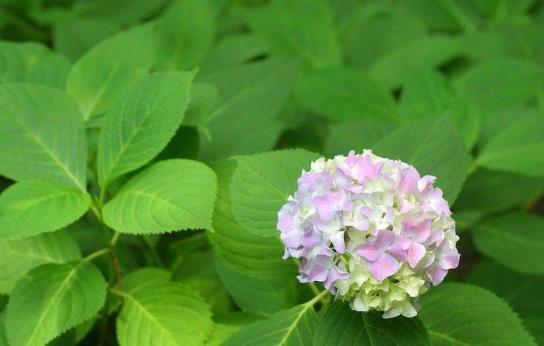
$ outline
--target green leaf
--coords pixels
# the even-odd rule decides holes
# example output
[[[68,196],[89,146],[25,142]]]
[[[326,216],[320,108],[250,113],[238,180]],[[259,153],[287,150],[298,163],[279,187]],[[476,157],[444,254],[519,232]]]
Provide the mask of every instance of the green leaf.
[[[325,1],[305,0],[278,0],[267,6],[257,7],[250,11],[246,17],[253,32],[267,41],[273,54],[283,55],[287,54],[301,59],[306,66],[315,67],[340,64],[341,54],[334,30],[333,16]]]
[[[67,59],[51,51],[43,45],[36,43],[20,43],[4,42],[0,41],[0,83],[17,83],[17,82],[38,84],[63,89],[71,66]]]
[[[160,152],[174,135],[182,120],[188,105],[190,89],[193,74],[185,72],[167,72],[153,74],[141,78],[123,93],[107,114],[99,139],[97,156],[98,178],[100,184],[103,189],[113,180],[146,164]]]
[[[204,74],[228,68],[248,62],[256,59],[260,56],[264,56],[268,50],[268,46],[264,40],[252,34],[242,33],[237,33],[222,38],[210,51],[199,70]]]
[[[500,59],[494,59],[476,65],[467,71],[459,81],[458,85],[458,89],[464,98],[475,102],[480,108],[484,115],[493,116],[494,112],[523,103],[530,99],[542,86],[542,82],[544,75],[544,69],[536,64],[526,61],[502,58]]]
[[[423,120],[397,130],[380,140],[374,147],[375,154],[392,159],[399,159],[414,166],[422,175],[429,174],[437,177],[437,186],[443,190],[445,198],[452,206],[464,180],[469,158],[462,141],[456,130],[447,117],[443,117]]]
[[[471,3],[459,2],[452,0],[443,0],[439,1],[431,0],[412,0],[402,2],[402,6],[406,7],[411,13],[421,19],[428,28],[436,30],[455,31],[462,29],[466,31],[475,30],[476,26],[477,14]]]
[[[0,148],[0,174],[15,180],[44,179],[70,186],[75,186],[86,192],[86,157],[87,149],[83,121],[74,101],[62,92],[54,89],[33,85],[2,85],[0,89]]]
[[[173,5],[160,20],[157,25],[156,33],[157,57],[157,67],[164,69],[176,69],[187,70],[196,67],[201,63],[208,51],[214,38],[215,32],[216,10],[211,0],[187,0]]]
[[[76,2],[74,8],[74,13],[81,17],[91,17],[114,21],[126,25],[134,24],[141,20],[146,18],[154,14],[161,9],[161,7],[165,5],[166,0],[118,0],[114,1],[108,0],[95,0],[91,2]]]
[[[504,170],[531,176],[540,176],[544,175],[544,130],[543,111],[536,114],[528,116],[501,131],[486,144],[477,158],[477,164],[490,169]]]
[[[364,313],[353,311],[346,303],[336,302],[325,311],[316,328],[317,332],[315,338],[315,346],[346,344],[347,345],[367,345],[371,346],[384,345],[430,345],[427,333],[420,321],[416,318],[408,318],[400,317],[392,319],[384,319],[379,313]]]
[[[69,329],[93,317],[103,305],[106,297],[106,283],[101,273],[92,263],[83,261],[60,264],[45,264],[30,271],[18,282],[13,290],[7,307],[6,326],[8,339],[12,345],[43,345]]]
[[[468,282],[479,285],[492,291],[507,301],[520,316],[525,325],[536,339],[537,343],[541,344],[544,343],[544,317],[541,312],[544,311],[544,300],[541,299],[541,291],[544,286],[544,276],[530,275],[523,275],[510,270],[490,260],[484,260],[476,265],[467,278]]]
[[[225,346],[240,345],[280,346],[287,345],[313,345],[313,342],[318,318],[313,308],[315,300],[288,309],[280,311],[264,320],[258,321],[242,328],[224,343]]]
[[[393,124],[378,121],[368,120],[350,121],[342,122],[336,125],[331,126],[325,145],[325,154],[329,157],[333,157],[340,154],[347,154],[350,150],[354,150],[358,153],[362,153],[363,149],[371,148],[375,143],[395,129]]]
[[[260,62],[236,66],[203,77],[198,80],[213,84],[219,92],[220,100],[209,118],[208,128],[210,136],[210,140],[204,140],[201,144],[201,157],[210,161],[221,159],[236,154],[248,154],[268,150],[273,146],[282,129],[280,123],[275,119],[285,102],[290,92],[297,66],[296,61],[288,59],[270,59]]]
[[[152,267],[143,267],[131,272],[125,276],[123,282],[123,286],[126,291],[127,292],[132,294],[140,290],[149,285],[156,285],[170,282],[171,273],[163,269]]]
[[[464,284],[443,284],[438,287],[433,288],[421,298],[422,310],[418,313],[427,330],[433,345],[480,345],[484,344],[503,345],[536,345],[529,334],[524,328],[520,320],[507,304],[494,294],[484,289],[475,286]]]
[[[396,120],[396,109],[393,99],[372,79],[362,72],[354,69],[337,67],[327,67],[305,75],[298,80],[295,90],[295,94],[303,107],[328,118],[334,120],[372,119],[381,120]]]
[[[474,145],[478,137],[480,130],[480,118],[476,106],[472,103],[461,97],[454,96],[453,92],[449,87],[445,78],[442,74],[430,69],[429,70],[419,71],[415,73],[405,81],[399,105],[400,120],[404,124],[408,124],[430,116],[436,117],[447,114],[460,133],[463,137],[466,148],[471,149]]]
[[[413,40],[381,58],[375,62],[370,70],[370,75],[381,85],[388,89],[393,89],[399,87],[413,74],[425,69],[439,66],[459,55],[461,51],[461,43],[458,39],[447,36],[434,35],[434,36],[423,37]]]
[[[208,346],[221,346],[230,336],[234,334],[244,326],[257,321],[262,318],[258,315],[239,311],[235,311],[220,316],[214,319],[215,322],[213,330],[205,345]]]
[[[511,269],[522,273],[531,274],[544,274],[544,259],[542,256],[544,249],[544,218],[531,214],[518,212],[499,216],[488,219],[478,225],[472,234],[477,248],[483,253],[493,259]]]
[[[60,231],[52,233],[43,234],[33,237],[15,240],[0,241],[0,265],[3,269],[0,279],[0,294],[9,294],[13,288],[17,280],[21,278],[27,271],[45,263],[62,263],[79,259],[81,258],[80,251],[75,241],[70,234],[64,231]]]
[[[132,346],[156,344],[165,346],[176,345],[202,345],[212,329],[213,325],[208,307],[198,295],[186,286],[170,283],[164,283],[153,285],[148,285],[134,293],[122,293],[125,303],[117,319],[117,338],[121,346],[128,345]]]
[[[266,237],[255,235],[247,231],[237,224],[232,214],[229,195],[232,177],[237,165],[235,159],[222,162],[214,168],[219,178],[219,187],[213,220],[215,233],[209,235],[215,251],[215,261],[218,274],[235,301],[242,309],[263,314],[270,314],[282,309],[289,307],[296,303],[298,283],[296,279],[296,268],[293,262],[286,262],[281,258],[284,251],[284,248],[276,234]]]
[[[118,34],[100,42],[79,59],[73,67],[68,78],[66,89],[68,93],[76,99],[83,114],[83,118],[86,122],[93,116],[107,111],[124,89],[150,70],[154,60],[154,55],[152,47],[152,25],[143,25]]]
[[[137,175],[121,188],[114,198],[105,205],[103,209],[104,222],[110,227],[120,232],[139,234],[149,234],[191,229],[212,229],[211,220],[216,190],[216,178],[214,172],[204,164],[194,161],[177,159],[158,162]]]
[[[218,101],[219,97],[218,91],[212,84],[206,83],[196,83],[192,85],[191,90],[190,102],[185,116],[182,123],[187,126],[193,126],[207,132],[207,127],[208,119]]]
[[[80,218],[89,208],[91,201],[88,195],[74,188],[68,188],[45,182],[17,182],[0,194],[0,239],[16,239],[54,231],[66,226]]]
[[[232,213],[236,221],[245,229],[254,235],[263,236],[276,236],[277,213],[290,195],[296,191],[297,180],[303,169],[309,169],[312,161],[318,158],[317,154],[299,149],[295,150],[286,150],[236,157],[238,165],[232,177],[232,182],[230,186],[230,196]]]
[[[507,172],[496,171],[484,169],[479,169],[469,176],[456,202],[456,207],[460,210],[479,210],[488,213],[502,211],[516,206],[537,197],[544,192],[544,180],[540,178],[529,177]]]
[[[120,31],[121,27],[118,23],[98,18],[72,17],[53,23],[53,45],[55,50],[67,57],[72,61],[76,61],[91,48],[99,42]]]

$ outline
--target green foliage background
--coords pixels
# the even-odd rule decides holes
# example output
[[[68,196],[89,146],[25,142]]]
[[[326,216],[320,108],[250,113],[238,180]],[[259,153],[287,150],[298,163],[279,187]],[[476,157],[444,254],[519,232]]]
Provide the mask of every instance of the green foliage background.
[[[461,345],[544,345],[544,199],[544,1],[531,0],[0,0],[0,345]],[[435,175],[453,209],[460,240],[461,264],[442,284],[421,297],[422,308],[417,318],[385,320],[375,313],[357,313],[325,294],[320,286],[297,283],[295,262],[281,260],[283,250],[275,227],[277,211],[295,189],[297,176],[315,159],[370,148],[378,155],[407,161],[424,174]]]

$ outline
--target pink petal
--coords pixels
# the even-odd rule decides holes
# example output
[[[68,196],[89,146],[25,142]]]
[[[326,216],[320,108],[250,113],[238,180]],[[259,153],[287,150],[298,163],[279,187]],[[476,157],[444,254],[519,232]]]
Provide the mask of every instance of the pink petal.
[[[379,281],[383,281],[386,278],[396,273],[400,269],[401,265],[394,257],[384,252],[378,259],[377,261],[371,264],[369,270],[374,277]]]
[[[402,171],[402,176],[399,185],[399,191],[403,193],[410,193],[416,191],[418,186],[418,181],[421,179],[419,174],[414,167],[410,166]]]
[[[435,286],[441,283],[444,279],[447,273],[447,271],[437,267],[432,267],[434,268],[429,269],[427,273],[433,285]]]
[[[367,244],[362,245],[357,251],[358,255],[368,260],[369,261],[376,261],[383,251],[381,248],[377,248],[376,246],[367,243]]]
[[[417,266],[417,265],[421,260],[424,256],[426,252],[426,250],[424,246],[418,243],[412,242],[414,243],[411,243],[407,250],[407,258],[409,265],[413,268]]]
[[[329,238],[337,252],[341,254],[344,253],[345,249],[344,232],[342,231],[343,232],[338,232],[330,236],[329,237]]]

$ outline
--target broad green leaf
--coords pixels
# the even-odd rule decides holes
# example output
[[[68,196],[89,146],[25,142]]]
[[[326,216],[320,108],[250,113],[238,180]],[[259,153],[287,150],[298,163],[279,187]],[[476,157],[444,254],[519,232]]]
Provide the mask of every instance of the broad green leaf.
[[[445,199],[452,205],[464,181],[469,158],[462,141],[456,130],[447,117],[443,116],[439,118],[426,119],[398,129],[382,139],[373,147],[375,154],[392,159],[399,159],[414,166],[422,175],[430,174],[437,177],[436,185],[443,190]]]
[[[5,329],[5,312],[1,312],[3,313],[0,313],[0,346],[9,346]]]
[[[288,197],[296,191],[297,180],[303,169],[308,170],[312,161],[318,158],[317,154],[299,149],[294,150],[284,150],[234,158],[238,165],[233,175],[229,193],[230,197],[232,214],[241,227],[253,234],[259,236],[276,236],[277,213],[286,202]]]
[[[71,66],[67,59],[51,51],[41,44],[35,43],[15,43],[4,41],[0,41],[0,83],[33,83],[63,89]]]
[[[211,72],[218,71],[248,62],[254,60],[260,56],[264,56],[268,50],[268,46],[264,40],[251,34],[235,34],[224,37],[216,45],[212,47],[209,53],[200,68],[200,71],[204,74]]]
[[[234,311],[214,318],[214,327],[212,332],[205,344],[207,346],[221,346],[230,336],[234,334],[244,326],[257,321],[262,318],[258,315],[240,311]]]
[[[324,312],[317,326],[314,345],[317,346],[345,344],[346,345],[366,345],[370,346],[387,345],[430,345],[427,333],[421,322],[416,318],[408,318],[400,317],[392,319],[385,319],[378,313],[364,313],[353,311],[346,303],[336,302]]]
[[[236,66],[203,77],[197,80],[208,83],[217,87],[220,99],[209,118],[208,128],[210,136],[210,140],[204,140],[201,144],[201,158],[211,161],[221,159],[232,155],[253,153],[268,150],[273,146],[281,130],[281,125],[275,118],[284,104],[290,92],[297,66],[296,61],[288,59],[270,59],[260,62]]]
[[[207,127],[208,119],[218,101],[219,97],[218,91],[212,84],[206,83],[194,83],[191,88],[190,100],[187,111],[183,120],[183,124],[187,126],[193,126],[205,131]]]
[[[544,300],[541,299],[541,291],[544,286],[544,276],[530,275],[523,275],[510,270],[490,260],[484,260],[476,265],[468,277],[468,282],[479,285],[492,291],[504,299],[511,305],[515,312],[519,314],[522,319],[524,324],[529,330],[539,344],[544,343],[544,316],[541,311],[544,311]]]
[[[90,196],[74,188],[63,187],[46,182],[32,181],[34,182],[22,182],[14,184],[0,194],[0,239],[16,239],[54,231],[66,226],[80,218],[88,209],[91,203]]]
[[[529,334],[522,325],[521,321],[504,301],[492,293],[479,287],[465,284],[456,284],[452,283],[433,288],[421,298],[422,308],[419,315],[429,334],[433,345],[479,345],[486,344],[515,346],[520,345],[536,345]]]
[[[186,286],[172,283],[162,283],[160,284],[148,285],[134,293],[124,293],[123,296],[125,301],[122,309],[117,319],[117,337],[121,346],[129,345],[133,346],[157,344],[166,346],[175,345],[202,345],[213,328],[210,311],[202,298]]]
[[[465,74],[459,81],[457,86],[459,91],[465,99],[474,101],[480,108],[485,115],[492,116],[494,112],[523,103],[530,99],[543,86],[544,69],[536,64],[527,61],[502,58],[492,60],[478,64],[468,70]]]
[[[202,62],[212,43],[215,33],[215,25],[216,9],[211,0],[186,0],[173,5],[159,21],[157,25],[156,33],[157,57],[157,67],[163,69],[176,69],[187,70],[196,67]]]
[[[336,155],[346,155],[349,151],[354,150],[358,153],[362,153],[363,149],[369,149],[377,142],[395,129],[393,124],[378,121],[366,120],[361,121],[350,121],[342,122],[336,125],[331,126],[325,145],[325,154],[329,157],[333,157]]]
[[[74,13],[81,17],[99,18],[107,20],[115,21],[121,24],[127,25],[134,24],[143,19],[145,19],[159,11],[165,4],[166,0],[96,0],[92,1],[76,2],[74,8]]]
[[[216,178],[214,172],[204,164],[194,161],[177,159],[158,162],[137,175],[121,188],[114,198],[105,205],[103,209],[104,222],[110,227],[117,231],[125,233],[144,234],[160,233],[190,229],[212,229],[211,220],[216,191]]]
[[[255,8],[248,13],[247,18],[250,27],[255,34],[265,39],[269,45],[271,52],[280,55],[289,55],[301,59],[305,66],[316,67],[339,64],[341,60],[341,55],[339,44],[334,31],[333,16],[325,1],[319,0],[276,0],[270,5]]]
[[[296,85],[295,94],[302,106],[316,113],[333,120],[373,119],[378,120],[394,120],[396,116],[396,110],[393,99],[372,79],[359,70],[337,67],[327,67],[300,77]]]
[[[0,294],[9,294],[17,280],[25,274],[29,270],[45,263],[62,263],[79,259],[81,256],[80,251],[76,243],[70,234],[64,231],[59,231],[54,233],[43,234],[33,237],[15,240],[0,241],[0,265],[3,269],[0,279]]]
[[[477,248],[486,255],[507,267],[518,272],[529,274],[544,274],[544,259],[542,255],[544,248],[544,218],[531,214],[518,212],[499,216],[488,219],[478,225],[472,234]]]
[[[509,171],[531,176],[544,176],[544,112],[540,111],[539,113],[527,117],[517,122],[501,131],[486,144],[480,153],[477,159],[477,164],[486,168]]]
[[[467,149],[472,148],[477,141],[480,130],[480,120],[479,113],[476,106],[472,103],[461,97],[457,97],[449,87],[444,76],[438,72],[428,69],[417,72],[405,80],[399,106],[400,121],[405,124],[420,120],[426,117],[433,116],[437,117],[442,115],[447,114],[462,136]]]
[[[69,75],[66,88],[68,93],[75,98],[79,105],[85,121],[89,120],[92,116],[103,113],[109,109],[113,103],[126,87],[148,72],[152,66],[154,59],[154,54],[152,46],[152,25],[146,25],[133,28],[101,41],[78,60],[74,65]]]
[[[461,42],[453,37],[436,35],[416,39],[411,41],[379,59],[373,64],[370,70],[370,75],[381,85],[388,89],[392,89],[400,87],[412,74],[428,68],[437,67],[449,61],[458,56],[461,51]]]
[[[34,85],[2,85],[0,89],[0,153],[0,174],[15,180],[45,179],[69,186],[75,186],[81,190],[86,192],[86,157],[87,149],[83,121],[75,103],[70,97],[58,90]]]
[[[266,319],[248,325],[242,328],[224,343],[225,346],[254,345],[268,346],[299,345],[314,345],[313,341],[316,331],[316,327],[318,319],[313,307],[315,300],[288,309],[280,311]]]
[[[460,210],[477,210],[489,213],[505,210],[516,206],[537,197],[544,192],[544,179],[524,176],[512,173],[483,169],[479,169],[468,177],[466,182],[456,202],[456,207]]]
[[[141,78],[123,93],[107,114],[99,139],[97,156],[98,178],[100,184],[103,189],[111,182],[122,175],[141,167],[147,163],[163,149],[174,135],[182,120],[188,105],[190,89],[193,74],[185,72],[166,72],[152,74]]]
[[[462,29],[466,31],[471,31],[476,29],[477,13],[472,7],[470,2],[450,0],[443,0],[439,1],[431,0],[409,0],[407,1],[402,1],[402,6],[410,11],[412,15],[416,16],[422,20],[428,28],[436,30],[457,31]]]
[[[12,292],[7,308],[6,325],[8,339],[12,345],[43,345],[69,329],[91,318],[97,313],[104,303],[106,295],[106,283],[101,273],[92,263],[84,261],[77,261],[63,264],[46,264],[33,269],[18,281]]]
[[[416,17],[399,8],[395,9],[385,2],[376,2],[371,5],[361,6],[348,17],[350,17],[341,35],[345,60],[347,64],[369,70],[374,63],[381,58],[390,54],[412,40],[425,36],[425,28],[423,23]]]
[[[96,44],[119,31],[121,27],[118,23],[98,18],[72,17],[53,23],[53,45],[56,51],[64,55],[72,61],[76,61],[78,59]]]
[[[235,159],[222,162],[214,168],[218,174],[219,182],[218,196],[213,217],[215,233],[209,235],[215,251],[215,261],[218,274],[235,301],[242,309],[263,314],[270,314],[282,309],[289,307],[296,303],[297,295],[296,289],[299,284],[296,279],[296,269],[292,262],[287,262],[281,259],[284,249],[277,235],[265,237],[253,235],[236,223],[232,214],[229,195],[232,177],[237,165]]]

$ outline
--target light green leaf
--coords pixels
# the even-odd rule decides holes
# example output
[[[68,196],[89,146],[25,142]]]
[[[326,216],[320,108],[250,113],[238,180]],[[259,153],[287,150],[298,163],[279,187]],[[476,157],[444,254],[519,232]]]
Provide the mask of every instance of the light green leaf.
[[[194,126],[206,132],[208,119],[218,101],[219,97],[218,91],[212,84],[206,83],[194,83],[191,88],[191,93],[189,105],[185,116],[182,123],[187,126]]]
[[[494,112],[523,103],[530,99],[543,85],[542,81],[544,77],[544,69],[536,64],[527,61],[502,58],[500,59],[493,59],[476,65],[467,71],[464,76],[460,79],[457,86],[459,91],[464,98],[475,102],[483,113],[489,116],[493,116]]]
[[[272,1],[272,5],[255,8],[248,13],[247,18],[249,25],[254,33],[267,41],[270,47],[271,52],[280,55],[287,54],[301,59],[306,66],[315,67],[340,64],[341,54],[334,29],[333,16],[325,1],[319,0],[280,0]]]
[[[456,130],[447,117],[443,117],[423,120],[397,130],[382,139],[373,147],[375,154],[392,159],[399,159],[414,166],[422,175],[430,174],[437,177],[436,185],[443,190],[445,199],[452,205],[461,187],[464,180],[469,158],[462,141]]]
[[[156,31],[157,59],[157,67],[164,69],[177,69],[186,70],[194,68],[200,64],[211,46],[215,33],[216,10],[211,0],[187,0],[174,4],[158,22]]]
[[[466,31],[472,31],[476,29],[476,24],[478,14],[473,7],[471,2],[466,2],[451,0],[443,0],[439,1],[431,0],[413,0],[402,2],[402,6],[408,9],[410,13],[419,18],[431,29],[440,31],[442,30],[455,32],[463,29]]]
[[[0,279],[0,294],[9,294],[18,279],[22,277],[29,270],[46,263],[62,263],[79,259],[81,258],[80,251],[75,241],[70,234],[64,231],[59,231],[54,233],[43,234],[33,237],[16,240],[0,241],[0,265],[3,269]]]
[[[342,154],[346,155],[350,150],[354,150],[358,153],[362,153],[363,149],[370,149],[375,143],[395,129],[394,124],[379,121],[367,120],[361,121],[347,121],[331,126],[325,145],[325,154],[329,157]]]
[[[232,212],[236,221],[245,229],[254,235],[263,236],[276,236],[277,213],[290,195],[296,191],[297,181],[303,169],[309,170],[311,162],[318,158],[317,154],[305,150],[297,149],[295,150],[286,150],[236,157],[238,165],[232,177],[232,182],[230,186],[230,196]]]
[[[512,173],[483,169],[479,169],[469,176],[456,202],[456,208],[459,210],[479,210],[488,213],[502,211],[516,206],[537,197],[544,192],[544,179],[524,176]]]
[[[7,307],[6,326],[8,339],[12,345],[43,345],[69,329],[93,317],[103,305],[106,297],[106,283],[101,273],[92,263],[84,261],[61,264],[45,264],[30,271],[18,282],[13,290]]]
[[[74,11],[78,16],[83,17],[99,18],[107,20],[115,21],[121,24],[128,25],[133,24],[154,14],[161,9],[167,1],[165,0],[117,0],[113,1],[109,0],[95,0],[93,1],[75,2]]]
[[[90,196],[74,188],[68,188],[45,182],[17,182],[0,194],[0,239],[16,239],[54,231],[66,226],[80,218],[88,209],[91,203]]]
[[[404,124],[408,124],[430,116],[436,117],[447,114],[462,136],[467,149],[471,149],[474,145],[478,137],[480,129],[480,118],[476,106],[472,103],[461,97],[456,97],[453,92],[449,87],[444,76],[438,72],[430,70],[419,71],[415,73],[405,81],[399,105],[400,120]]]
[[[522,273],[531,274],[544,274],[544,259],[542,255],[544,248],[544,218],[531,214],[518,212],[520,213],[511,213],[488,219],[478,225],[472,234],[477,248],[483,253],[493,259],[511,269]]]
[[[536,114],[528,116],[501,131],[486,144],[477,158],[477,164],[486,168],[509,171],[531,176],[540,176],[544,175],[544,122],[543,111]]]
[[[370,75],[381,85],[388,89],[393,89],[401,86],[411,75],[424,69],[436,67],[456,57],[461,51],[461,42],[454,37],[435,35],[419,38],[411,41],[378,60],[372,66],[370,70]]]
[[[122,175],[141,167],[147,163],[163,149],[174,135],[182,120],[188,105],[190,89],[193,74],[189,72],[167,72],[153,74],[141,78],[123,93],[108,113],[99,138],[97,155],[98,177],[99,183],[103,189],[111,182]]]
[[[338,302],[329,307],[321,317],[316,329],[315,346],[336,345],[340,343],[348,345],[366,345],[370,346],[389,345],[430,345],[429,339],[426,331],[422,324],[418,318],[409,318],[399,317],[392,319],[385,319],[378,313],[365,313],[353,311],[346,303]]]
[[[202,77],[199,81],[210,83],[217,87],[220,98],[219,102],[210,116],[208,125],[210,140],[204,140],[201,144],[201,157],[210,161],[226,158],[232,155],[253,153],[268,150],[273,146],[281,130],[281,125],[275,118],[280,111],[290,93],[297,66],[296,61],[288,59],[270,59],[260,62],[236,66]]]
[[[520,320],[507,304],[493,293],[479,287],[465,284],[443,284],[438,287],[433,288],[421,298],[422,310],[418,313],[427,330],[433,345],[479,345],[486,344],[515,346],[520,345],[536,345],[529,334],[523,326]]]
[[[4,42],[0,41],[0,83],[34,83],[57,88],[64,89],[65,82],[71,67],[69,61],[65,58],[51,51],[41,44],[35,43],[20,43]]]
[[[359,70],[337,67],[327,67],[300,77],[296,85],[295,94],[303,107],[328,118],[334,120],[372,119],[379,120],[396,120],[396,109],[393,99],[372,79]]]
[[[264,346],[301,345],[313,345],[314,336],[316,332],[316,327],[318,319],[313,307],[315,299],[308,302],[289,309],[280,311],[266,319],[251,324],[242,328],[224,343],[225,346],[257,345]]]
[[[221,346],[230,336],[234,334],[244,326],[257,321],[261,319],[259,315],[257,315],[240,311],[235,311],[224,314],[214,319],[215,324],[212,332],[205,344],[207,346]]]
[[[72,17],[53,23],[53,45],[55,50],[67,57],[72,61],[76,61],[92,47],[101,41],[121,30],[121,26],[117,22],[96,18]]]
[[[248,62],[254,60],[260,56],[264,56],[268,50],[268,46],[264,40],[252,34],[243,33],[229,35],[221,39],[210,51],[199,70],[204,74],[211,72],[218,71]]]
[[[155,285],[170,282],[171,273],[163,269],[152,267],[144,267],[136,270],[132,272],[125,276],[123,282],[123,287],[127,292],[132,294],[140,290],[148,285]]]
[[[34,85],[2,85],[0,89],[0,153],[0,174],[15,180],[44,179],[70,186],[75,186],[86,192],[86,161],[87,149],[83,121],[75,103],[70,97],[58,90]]]
[[[122,293],[125,303],[117,319],[117,337],[121,346],[134,346],[155,344],[164,346],[177,345],[202,345],[212,329],[213,325],[208,307],[198,295],[186,286],[170,283],[163,283],[154,285],[148,285],[134,293]]]
[[[530,275],[526,275],[514,272],[490,260],[484,260],[476,265],[467,278],[468,282],[479,285],[492,291],[507,301],[520,316],[523,320],[524,324],[536,339],[539,344],[544,344],[544,316],[541,311],[544,311],[544,301],[541,297],[541,291],[544,286],[544,276]]]
[[[235,159],[222,162],[214,168],[219,176],[219,187],[213,220],[215,233],[209,235],[215,251],[215,260],[217,271],[223,283],[236,302],[242,309],[263,314],[270,314],[293,305],[297,300],[297,288],[299,284],[296,279],[296,268],[293,262],[287,262],[281,259],[284,249],[277,235],[265,237],[253,235],[236,223],[232,214],[229,195],[232,177],[237,165]]]
[[[148,24],[125,31],[102,41],[91,49],[76,62],[71,71],[67,83],[67,92],[77,100],[85,121],[89,120],[92,116],[103,113],[109,109],[112,104],[127,86],[149,71],[154,61],[154,53],[152,47],[152,26]]]
[[[216,178],[214,172],[204,164],[194,161],[177,159],[158,162],[134,177],[117,193],[115,197],[104,206],[103,211],[104,222],[110,227],[122,233],[148,234],[159,233],[190,229],[212,229],[211,220],[216,191]]]

